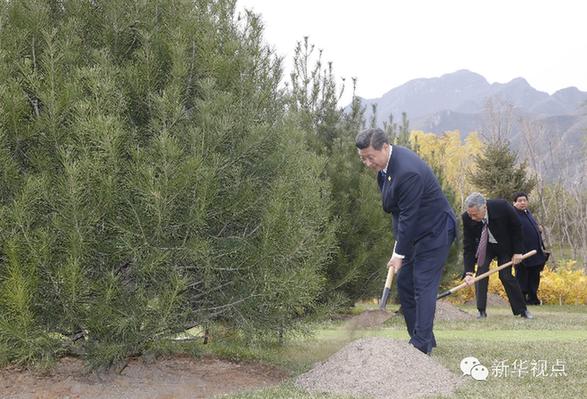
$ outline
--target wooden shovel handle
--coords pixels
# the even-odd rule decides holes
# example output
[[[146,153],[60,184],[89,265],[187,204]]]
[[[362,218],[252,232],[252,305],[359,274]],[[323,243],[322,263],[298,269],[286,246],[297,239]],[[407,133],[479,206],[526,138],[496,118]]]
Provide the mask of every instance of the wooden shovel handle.
[[[488,271],[480,275],[475,277],[474,282],[481,280],[499,271],[512,265],[512,260],[506,263]],[[437,300],[445,297],[450,295],[455,292],[467,286],[465,282],[461,284],[446,291],[442,293],[437,296]],[[532,250],[522,255],[522,260],[530,257],[536,254],[537,252],[536,250]]]

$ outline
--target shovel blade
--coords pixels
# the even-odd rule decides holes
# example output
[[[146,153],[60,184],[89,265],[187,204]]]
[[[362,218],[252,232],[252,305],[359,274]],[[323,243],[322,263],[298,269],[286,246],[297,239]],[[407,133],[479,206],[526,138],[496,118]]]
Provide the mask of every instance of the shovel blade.
[[[383,293],[379,303],[379,309],[381,310],[385,310],[387,301],[389,296],[390,290],[390,288],[385,287],[383,291]]]

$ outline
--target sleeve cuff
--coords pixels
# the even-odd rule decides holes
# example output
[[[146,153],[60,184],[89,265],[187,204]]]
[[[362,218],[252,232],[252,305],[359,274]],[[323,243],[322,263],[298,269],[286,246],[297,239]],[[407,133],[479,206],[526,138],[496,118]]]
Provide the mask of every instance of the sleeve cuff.
[[[394,245],[394,248],[392,258],[396,258],[403,259],[405,258],[405,255],[401,255],[396,253],[395,249],[397,245],[397,241]]]

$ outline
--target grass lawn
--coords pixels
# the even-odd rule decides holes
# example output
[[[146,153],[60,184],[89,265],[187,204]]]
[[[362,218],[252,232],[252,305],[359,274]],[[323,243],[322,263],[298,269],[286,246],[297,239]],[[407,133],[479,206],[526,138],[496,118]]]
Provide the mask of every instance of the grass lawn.
[[[587,398],[587,306],[564,306],[548,305],[529,308],[536,318],[531,321],[512,316],[509,306],[488,308],[488,318],[484,320],[437,322],[435,328],[438,345],[431,356],[456,374],[461,375],[460,360],[472,355],[490,370],[487,381],[477,381],[469,376],[462,377],[465,381],[452,398],[553,398],[570,399]],[[318,326],[314,337],[295,340],[281,347],[269,348],[245,348],[241,345],[221,343],[210,348],[215,354],[232,359],[257,360],[277,365],[291,371],[292,378],[310,369],[315,362],[324,360],[352,340],[373,335],[407,340],[408,337],[402,317],[392,317],[383,328],[350,332],[339,323],[325,323]],[[345,398],[341,396],[310,394],[297,389],[290,380],[274,388],[228,396],[228,398],[258,399],[263,398]],[[469,307],[461,307],[473,314],[476,309]]]

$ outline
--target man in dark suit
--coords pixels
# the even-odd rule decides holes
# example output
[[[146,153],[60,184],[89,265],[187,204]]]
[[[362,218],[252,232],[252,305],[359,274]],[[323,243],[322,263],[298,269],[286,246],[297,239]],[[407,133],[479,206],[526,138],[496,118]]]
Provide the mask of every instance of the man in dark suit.
[[[465,199],[466,211],[462,214],[465,282],[469,285],[473,284],[474,265],[477,261],[477,275],[487,272],[491,261],[496,257],[499,265],[512,261],[514,265],[520,263],[523,251],[523,242],[521,225],[515,210],[506,200],[486,200],[481,193],[473,193]],[[508,297],[513,314],[529,319],[534,317],[528,312],[519,283],[512,274],[512,267],[508,267],[499,271],[499,277]],[[480,318],[486,318],[488,278],[476,282],[476,300]]]
[[[537,250],[536,254],[516,265],[516,276],[527,304],[534,305],[540,305],[540,301],[537,295],[540,282],[540,274],[543,269],[547,259],[545,252],[545,248],[540,227],[528,209],[528,197],[526,193],[520,192],[513,195],[513,204],[522,226],[524,250],[527,252],[531,250]]]
[[[433,323],[436,306],[436,298],[444,264],[456,232],[456,218],[430,167],[413,152],[401,146],[391,146],[382,129],[367,129],[357,135],[356,144],[360,158],[366,166],[376,171],[384,211],[392,214],[394,236],[396,241],[388,266],[398,273],[397,284],[401,307],[411,339],[410,343],[422,352],[429,354],[436,343],[433,331]]]

